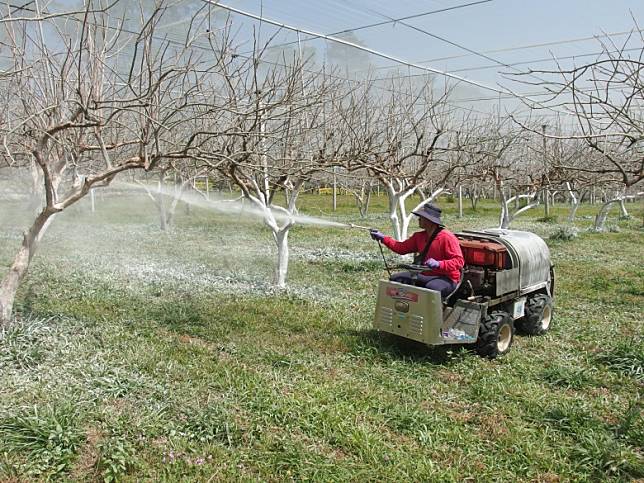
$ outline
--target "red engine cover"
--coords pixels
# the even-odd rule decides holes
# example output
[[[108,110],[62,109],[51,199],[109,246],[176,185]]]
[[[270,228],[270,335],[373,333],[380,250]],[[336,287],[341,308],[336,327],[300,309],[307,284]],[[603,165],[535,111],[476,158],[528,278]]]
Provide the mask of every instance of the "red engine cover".
[[[459,240],[466,264],[471,265],[493,267],[497,269],[503,269],[508,267],[508,256],[506,247],[498,243],[480,240],[467,240],[461,239]]]

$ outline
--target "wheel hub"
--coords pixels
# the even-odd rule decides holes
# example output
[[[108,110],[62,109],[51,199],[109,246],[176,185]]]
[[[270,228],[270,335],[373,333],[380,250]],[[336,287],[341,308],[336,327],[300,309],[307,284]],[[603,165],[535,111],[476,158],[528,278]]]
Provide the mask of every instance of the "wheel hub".
[[[551,321],[552,315],[552,310],[550,306],[546,305],[543,312],[541,324],[542,329],[545,331],[548,329]]]
[[[497,341],[498,351],[502,353],[507,350],[510,345],[512,337],[512,330],[510,324],[504,324],[499,330]]]

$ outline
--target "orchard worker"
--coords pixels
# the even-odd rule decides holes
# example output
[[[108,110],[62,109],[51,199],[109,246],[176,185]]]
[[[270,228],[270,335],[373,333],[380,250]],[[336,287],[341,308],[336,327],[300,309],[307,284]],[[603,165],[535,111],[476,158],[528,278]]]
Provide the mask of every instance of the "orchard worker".
[[[371,230],[371,237],[375,240],[382,243],[394,252],[402,255],[415,252],[414,264],[427,266],[430,270],[421,273],[416,276],[416,284],[440,292],[444,298],[454,291],[460,279],[460,271],[464,265],[464,259],[457,236],[445,228],[441,221],[441,209],[431,202],[423,205],[412,213],[419,217],[419,225],[422,230],[414,233],[410,238],[401,242],[376,230]],[[408,284],[414,284],[411,272],[400,272],[392,275],[390,279],[396,282]]]

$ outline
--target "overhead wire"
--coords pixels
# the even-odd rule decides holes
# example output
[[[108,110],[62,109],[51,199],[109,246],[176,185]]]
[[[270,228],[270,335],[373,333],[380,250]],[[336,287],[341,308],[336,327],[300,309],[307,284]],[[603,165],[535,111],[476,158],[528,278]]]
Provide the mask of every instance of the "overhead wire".
[[[636,29],[638,28],[626,31],[605,33],[584,37],[547,42],[531,44],[521,46],[496,49],[485,51],[486,54],[516,51],[542,47],[548,47],[558,45],[565,45],[584,41],[597,40],[603,38],[612,38],[620,36],[629,35],[635,32],[643,32],[644,29]],[[419,62],[432,62],[442,60],[452,60],[457,58],[468,57],[468,54],[462,54],[436,59],[431,59]]]
[[[485,59],[495,63],[495,64],[510,68],[514,68],[512,66],[489,56],[483,53],[478,52],[472,49],[443,37],[430,32],[426,30],[413,25],[404,21],[398,21],[397,23],[421,33],[425,35],[436,39],[465,51],[471,54]],[[387,19],[392,20],[389,16],[370,8],[368,10]]]
[[[264,22],[277,27],[318,37],[333,42],[345,45],[371,54],[380,57],[411,67],[447,77],[488,90],[496,92],[506,93],[506,91],[458,76],[441,70],[419,65],[373,49],[345,40],[332,36],[293,26],[267,18],[261,15],[257,15],[213,0],[202,0],[203,2],[212,4],[212,5],[253,19],[260,22]]]
[[[369,80],[360,80],[329,73],[324,73],[328,78],[354,84],[362,84],[369,83]],[[186,47],[186,42],[177,40],[164,36],[152,35],[153,39],[182,47]],[[376,85],[372,83],[374,89],[391,94],[405,95],[410,95],[409,93],[398,90]],[[474,107],[467,108],[462,106],[458,106],[447,102],[446,105],[458,109],[483,115],[489,115],[489,113],[472,108]],[[129,29],[123,26],[119,27],[108,25],[102,26],[111,30],[115,30],[119,29],[124,32],[133,35],[138,35],[139,32]],[[263,59],[259,59],[262,63],[277,67],[289,67],[289,65],[282,63]],[[203,46],[196,42],[192,42],[191,47],[201,50],[212,52],[211,46]],[[247,60],[251,60],[251,56],[235,53],[235,56],[243,58]],[[0,5],[12,7],[14,6],[6,2],[0,1]],[[81,23],[81,19],[71,16],[71,20]],[[310,74],[318,72],[308,69],[302,71]],[[24,8],[24,10],[35,12],[35,9]],[[13,58],[12,56],[0,56],[0,58]],[[202,70],[196,69],[197,72],[207,72]],[[88,21],[87,24],[96,25]],[[216,74],[215,71],[210,73]]]
[[[487,54],[525,50],[542,47],[546,47],[558,45],[566,45],[585,41],[596,40],[603,38],[612,38],[631,34],[635,32],[644,32],[644,29],[639,29],[638,28],[627,31],[604,33],[600,35],[589,36],[541,43],[530,44],[521,46],[488,50],[481,52]],[[418,63],[426,63],[443,61],[469,57],[472,56],[469,54],[458,54],[460,55],[455,55],[430,59],[418,61]],[[389,65],[374,67],[373,70],[381,70],[395,67],[396,64],[389,64]]]
[[[424,66],[398,58],[394,56],[332,36],[297,27],[267,18],[262,15],[258,15],[212,0],[203,0],[201,1],[255,20],[260,22],[264,22],[277,27],[319,37],[320,38],[348,46],[410,67],[439,75],[500,94],[510,94],[517,98],[539,105],[538,101],[533,100],[515,93],[484,84],[480,82],[471,80],[455,74],[430,67]],[[546,106],[541,106],[542,108],[568,115],[569,113],[560,111]]]
[[[373,82],[386,79],[359,80],[333,74],[326,74],[329,78],[356,84],[371,83],[375,89],[383,91],[391,94],[408,95],[408,93],[374,84]],[[488,88],[501,95],[497,97],[473,99],[476,100],[492,100],[518,98],[524,97],[524,93],[516,93],[506,92],[493,88]],[[490,115],[491,113],[475,109],[472,107],[467,108],[453,104],[448,101],[447,105],[458,109],[483,115]],[[185,47],[186,42],[173,39],[166,36],[153,36],[154,39]],[[113,30],[119,29],[126,33],[137,35],[139,32],[127,29],[123,26],[119,27],[107,25],[106,28]],[[278,62],[261,59],[262,63],[279,67],[288,67],[288,65]],[[212,51],[212,48],[193,42],[190,46],[201,50]],[[222,5],[211,1],[201,0],[216,7]],[[235,53],[235,55],[250,60],[250,56]],[[15,7],[15,5],[0,1],[1,4],[11,7]],[[72,16],[71,19],[81,23],[81,19]],[[314,73],[315,72],[304,68],[303,72]],[[410,67],[416,67],[403,61],[401,62]],[[432,70],[419,66],[423,70],[432,72]],[[454,100],[451,102],[466,102],[462,100]],[[291,27],[290,29],[299,32],[298,29]],[[23,9],[33,11],[32,9],[25,8]],[[414,77],[424,75],[420,74]],[[360,46],[355,45],[358,49]],[[439,70],[438,73],[443,73]],[[474,82],[467,82],[471,84]],[[391,80],[390,78],[385,80]]]
[[[543,58],[529,60],[508,64],[509,66],[524,65],[530,65],[538,63],[567,60],[588,57],[598,57],[606,52],[593,52],[591,53],[575,54],[575,55],[555,57]],[[451,72],[465,72],[490,69],[497,67],[496,63],[495,65],[486,65],[460,68],[452,70]],[[407,75],[391,76],[375,78],[374,80],[388,80],[395,78],[420,77],[424,74],[409,74]],[[628,52],[641,51],[642,48],[633,47],[635,48],[622,49],[620,52]]]
[[[258,15],[212,0],[202,0],[203,2],[210,3],[215,6],[261,22],[265,22],[271,25],[281,28],[319,37],[323,39],[345,45],[371,54],[386,59],[417,69],[446,77],[487,90],[502,94],[507,94],[508,92],[492,86],[489,86],[480,82],[471,80],[454,74],[430,67],[424,66],[398,58],[392,55],[332,36],[290,25],[267,18],[262,15]]]
[[[458,9],[486,3],[494,1],[492,0],[480,0],[477,1],[429,11],[397,18],[391,18],[388,20],[355,27],[329,33],[324,35],[336,36],[385,25],[401,22],[407,20]],[[320,35],[313,35],[300,40],[278,44],[271,47],[273,48],[284,47],[322,38]]]
[[[528,62],[522,62],[509,64],[498,60],[445,38],[427,31],[403,21],[397,23],[399,23],[404,26],[463,50],[471,54],[485,59],[494,62],[495,66],[485,66],[485,68],[492,68],[498,65],[508,68],[519,74],[526,75],[539,81],[547,83],[547,81],[541,77],[534,71],[525,72],[515,67],[517,65],[522,65]],[[462,69],[451,70],[450,73],[463,72],[469,72],[477,70],[482,70],[482,68],[460,68]],[[368,10],[375,14],[390,20],[393,20],[389,16],[377,11],[372,8],[368,8]],[[557,62],[564,59],[575,58],[575,55],[563,58],[559,57],[555,58]],[[399,76],[402,78],[409,78],[411,74],[407,76]],[[555,59],[546,59],[546,61],[551,60]],[[631,49],[634,50],[642,50],[640,49]],[[543,63],[543,60],[538,61]],[[602,55],[600,53],[595,55]]]

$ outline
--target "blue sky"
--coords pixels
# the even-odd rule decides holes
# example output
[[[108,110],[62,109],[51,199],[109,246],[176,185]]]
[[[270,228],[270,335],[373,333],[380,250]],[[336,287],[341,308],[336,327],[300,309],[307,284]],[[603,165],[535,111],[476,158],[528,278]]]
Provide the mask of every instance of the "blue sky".
[[[326,34],[443,9],[449,10],[404,20],[407,25],[398,22],[355,31],[349,39],[369,48],[405,61],[452,73],[494,89],[509,88],[516,92],[535,92],[535,87],[517,84],[502,74],[529,69],[555,69],[554,55],[564,68],[591,62],[602,48],[597,36],[617,33],[611,39],[621,45],[629,38],[622,33],[644,27],[644,0],[398,0],[393,2],[389,0],[220,0],[223,4],[301,29]],[[339,65],[341,75],[358,76],[371,69],[374,77],[385,77],[397,70],[404,75],[423,76],[425,72],[321,39],[307,41],[307,35],[300,34],[305,55],[312,55],[317,64]],[[504,110],[511,110],[520,103],[515,100],[489,100],[499,96],[497,92],[459,82],[455,96],[458,102],[486,112],[502,103]],[[166,33],[171,37],[183,38],[192,13],[205,6],[205,0],[175,0],[177,4],[166,17]],[[248,53],[252,46],[252,28],[258,29],[257,21],[236,13],[230,13],[212,6],[209,11],[220,19],[229,14],[238,35],[239,53]],[[282,43],[290,43],[284,48],[297,50],[298,33],[282,28],[272,42],[279,46],[270,54],[279,62]],[[644,48],[642,38],[636,33],[626,45],[628,55],[635,55]],[[121,0],[119,7],[136,11],[138,3],[133,0]],[[275,33],[276,27],[264,23],[260,28],[264,38]],[[62,5],[76,4],[79,0],[59,0]]]
[[[637,28],[633,16],[640,28],[644,28],[644,0],[549,0],[531,1],[493,0],[487,2],[406,20],[408,24],[505,64],[523,63],[514,67],[518,69],[547,69],[555,67],[552,61],[541,62],[556,56],[564,66],[587,63],[602,49],[596,39],[577,41],[571,40],[627,31]],[[477,0],[400,0],[396,2],[361,0],[327,0],[311,2],[291,0],[223,0],[222,3],[296,27],[326,34],[405,16],[472,3]],[[508,68],[401,24],[397,23],[356,31],[355,38],[364,46],[413,63],[423,63],[436,69],[448,71],[489,86],[500,85],[518,87],[502,77],[498,72],[513,72],[514,68]],[[355,62],[349,61],[345,69],[363,69],[366,62],[378,72],[386,73],[386,66],[395,67],[396,63],[355,51]],[[305,43],[311,48],[315,47],[317,61],[333,62],[338,56],[328,55],[332,48],[319,40]],[[462,86],[463,95],[494,95],[495,92]],[[285,30],[277,37],[281,41],[297,40],[297,34]],[[247,25],[255,21],[233,13],[234,23]],[[641,37],[635,36],[627,48],[642,48]],[[619,43],[627,41],[625,34],[612,37]],[[404,67],[403,72],[421,73]],[[518,49],[535,44],[552,44]],[[272,29],[265,24],[264,31],[268,32]]]
[[[640,22],[644,22],[644,2],[640,0],[549,0],[531,1],[493,0],[488,2],[407,20],[405,22],[451,41],[480,52],[498,49],[565,40],[630,30],[635,27],[631,14]],[[387,17],[396,18],[470,3],[477,0],[400,0],[396,2],[361,0],[327,0],[312,2],[289,0],[224,0],[223,3],[291,25],[327,34],[337,31],[383,21]],[[356,36],[364,45],[415,62],[467,52],[398,23],[357,31]],[[597,51],[595,40],[540,48],[527,49],[520,54],[494,54],[503,61],[526,60],[548,56],[550,50],[559,55],[577,55]],[[478,58],[471,56],[458,62],[452,61],[449,65],[455,68],[475,66]],[[435,65],[447,66],[447,62],[439,61]],[[294,37],[293,33],[283,37]]]

